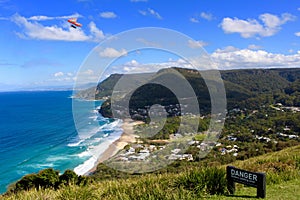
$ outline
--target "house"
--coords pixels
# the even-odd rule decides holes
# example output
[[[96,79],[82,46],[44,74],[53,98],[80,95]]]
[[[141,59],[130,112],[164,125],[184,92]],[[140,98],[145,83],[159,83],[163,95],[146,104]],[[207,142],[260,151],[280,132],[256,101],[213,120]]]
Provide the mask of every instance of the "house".
[[[185,154],[181,155],[182,156],[178,159],[181,160],[193,161],[193,157],[192,154]]]
[[[231,135],[230,135],[226,137],[228,138],[227,139],[230,141],[236,141],[237,139],[238,138]]]
[[[172,154],[177,154],[182,150],[180,149],[175,149],[171,150]]]
[[[218,147],[222,146],[222,143],[218,143],[214,146]]]

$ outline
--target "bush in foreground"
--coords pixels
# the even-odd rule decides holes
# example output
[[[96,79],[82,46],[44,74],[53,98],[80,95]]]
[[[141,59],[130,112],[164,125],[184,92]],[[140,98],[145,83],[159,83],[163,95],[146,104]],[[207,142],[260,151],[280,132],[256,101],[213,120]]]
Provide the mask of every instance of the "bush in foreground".
[[[175,186],[180,187],[182,187],[187,190],[190,190],[197,194],[207,194],[214,195],[216,194],[221,195],[226,194],[228,193],[227,188],[226,172],[223,168],[211,167],[206,167],[208,168],[203,168],[194,170],[183,174],[182,176],[179,176],[175,182]]]
[[[64,185],[85,185],[89,182],[88,178],[83,176],[79,176],[74,172],[71,170],[66,170],[63,175],[59,175],[59,171],[57,171],[51,168],[50,168],[39,171],[37,174],[30,174],[26,175],[23,177],[18,181],[9,186],[7,194],[8,193],[16,193],[22,191],[27,191],[33,189],[39,190],[41,189],[45,190],[46,189],[55,189],[55,190]]]

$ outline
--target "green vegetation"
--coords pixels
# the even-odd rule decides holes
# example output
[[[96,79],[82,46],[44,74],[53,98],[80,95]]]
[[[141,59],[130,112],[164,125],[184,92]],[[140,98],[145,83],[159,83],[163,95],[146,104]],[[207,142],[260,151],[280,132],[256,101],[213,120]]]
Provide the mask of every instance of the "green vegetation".
[[[201,119],[199,119],[195,117],[191,117],[185,116],[185,118],[183,121],[181,117],[168,117],[164,123],[164,121],[152,122],[152,124],[147,123],[145,124],[138,125],[135,129],[136,129],[135,135],[136,134],[145,142],[148,140],[159,140],[170,139],[170,135],[174,135],[174,134],[178,133],[179,126],[182,126],[180,130],[181,134],[195,133],[195,131],[200,133],[201,132],[207,131],[207,130],[209,126],[210,118],[208,117]],[[162,127],[162,129],[158,131],[156,131],[157,127]],[[157,133],[154,136],[153,133]]]
[[[203,168],[190,170],[186,172],[180,176],[175,180],[175,184],[174,186],[178,188],[183,188],[191,191],[195,194],[201,195],[206,194],[215,195],[213,194],[223,195],[228,193],[227,190],[226,172],[224,169],[215,167],[207,167]]]
[[[168,172],[160,174],[151,174],[141,175],[124,178],[120,178],[113,180],[108,180],[94,181],[85,185],[79,185],[73,184],[67,185],[61,185],[58,189],[54,190],[50,188],[42,189],[38,190],[34,188],[27,191],[22,191],[15,193],[9,193],[1,197],[4,199],[94,199],[172,199],[197,199],[201,198],[222,199],[236,199],[237,196],[240,199],[247,199],[256,195],[256,192],[254,188],[245,187],[240,184],[237,184],[236,194],[232,196],[228,194],[226,187],[225,170],[226,165],[215,167],[201,167],[197,166],[189,167],[179,173]],[[252,158],[245,161],[239,161],[229,164],[240,168],[267,173],[267,199],[300,199],[299,187],[300,179],[300,146],[296,146],[273,153],[266,154],[261,156]]]
[[[241,70],[232,70],[220,71],[220,73],[225,85],[228,110],[235,108],[239,108],[256,109],[265,104],[281,103],[288,106],[299,106],[300,70],[296,69],[243,69]],[[166,88],[156,84],[148,84],[144,79],[144,83],[141,79],[145,74],[135,74],[133,78],[137,79],[137,83],[143,83],[143,86],[133,92],[128,90],[123,92],[128,95],[125,95],[123,100],[130,98],[130,115],[139,114],[139,119],[143,113],[137,111],[145,109],[154,104],[167,105],[174,105],[178,102],[173,93]],[[210,96],[205,82],[198,71],[180,68],[173,68],[183,75],[193,88],[198,100],[201,114],[207,114],[210,110]],[[114,86],[122,75],[118,74],[119,75],[113,75],[98,85],[96,92],[96,98],[101,99],[104,93],[107,96],[112,93]],[[170,78],[170,76],[174,78],[174,73],[169,69],[163,69],[158,72],[151,81],[162,80]],[[103,105],[101,111],[100,111],[103,116],[111,117],[110,104],[109,98]],[[175,116],[177,112],[170,112],[169,116]],[[90,94],[91,90],[85,92]],[[122,118],[122,116],[116,116]],[[145,119],[147,121],[147,115]]]
[[[26,175],[21,179],[15,183],[9,186],[8,193],[17,193],[21,191],[26,191],[34,189],[37,190],[42,189],[44,190],[49,188],[50,189],[57,189],[62,186],[75,185],[86,185],[89,181],[88,177],[79,176],[78,177],[76,173],[71,170],[66,170],[63,175],[59,175],[59,172],[51,168],[46,169],[42,170],[36,174],[32,174]]]
[[[200,120],[191,113],[183,117],[191,117],[184,122],[181,121],[181,106],[186,109],[189,105],[179,105],[178,100],[167,88],[153,83],[147,84],[147,79],[143,79],[145,74],[137,74],[125,76],[125,78],[136,80],[136,84],[144,82],[144,85],[133,92],[125,89],[115,101],[129,100],[131,118],[145,121],[147,123],[135,127],[136,134],[140,136],[139,142],[148,147],[152,145],[157,148],[169,142],[168,140],[179,140],[186,135],[191,138],[191,144],[185,153],[192,155],[192,160],[175,161],[170,165],[157,171],[143,175],[120,172],[101,164],[98,165],[96,171],[88,177],[78,176],[72,171],[68,170],[63,175],[52,169],[47,169],[35,174],[27,175],[11,186],[7,194],[1,197],[5,199],[197,199],[201,198],[222,199],[245,199],[255,196],[256,193],[254,189],[237,184],[236,196],[229,196],[226,186],[225,169],[228,164],[250,171],[267,172],[267,199],[300,199],[299,185],[300,181],[300,107],[300,69],[260,69],[220,71],[225,84],[228,107],[224,126],[217,144],[213,142],[211,151],[205,158],[201,158],[200,150],[204,142],[211,117],[209,113],[210,107],[210,97],[204,81],[196,70],[174,68],[186,78],[194,89],[197,96],[202,117]],[[78,96],[88,98],[94,95],[99,99],[107,99],[102,105],[100,112],[107,117],[112,117],[110,97],[115,85],[123,76],[119,74],[114,74],[97,86],[96,90],[92,89],[78,93]],[[168,113],[166,123],[162,121],[150,121],[148,112],[153,104],[163,105]],[[159,70],[152,82],[160,78],[167,79],[172,78],[168,73],[170,69]],[[134,154],[139,154],[145,146],[134,148],[135,143],[124,147],[124,151],[128,151],[133,148]],[[180,124],[184,134],[177,134]],[[156,128],[162,128],[157,132],[152,130]],[[122,114],[113,117],[122,118]],[[199,133],[192,133],[195,129]],[[158,134],[151,135],[152,131]],[[124,108],[119,107],[120,111]]]

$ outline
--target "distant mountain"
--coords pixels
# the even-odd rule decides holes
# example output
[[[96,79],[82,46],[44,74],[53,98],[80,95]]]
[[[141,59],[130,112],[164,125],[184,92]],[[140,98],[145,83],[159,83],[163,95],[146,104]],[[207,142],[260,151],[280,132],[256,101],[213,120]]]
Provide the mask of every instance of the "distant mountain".
[[[29,86],[11,85],[6,85],[2,84],[4,85],[0,85],[0,92],[4,92],[19,91],[69,91],[73,90],[73,86],[71,85],[53,86]]]
[[[108,99],[102,106],[101,112],[104,116],[111,117],[110,105],[110,101],[109,97],[114,93],[119,92],[118,100],[123,101],[130,101],[130,105],[131,114],[136,113],[140,113],[136,110],[147,110],[151,105],[158,104],[166,106],[178,104],[176,97],[169,89],[158,84],[152,84],[161,80],[166,80],[174,79],[174,70],[180,74],[181,78],[187,80],[196,94],[201,112],[205,112],[209,111],[211,105],[209,92],[206,83],[214,80],[204,80],[199,72],[195,70],[182,68],[171,68],[167,69],[163,69],[154,74],[147,74],[147,73],[123,75],[124,74],[113,74],[95,87],[88,90],[82,91],[80,97],[87,97],[94,96],[98,99]],[[267,102],[271,103],[277,101],[290,104],[300,104],[298,101],[299,97],[298,92],[300,76],[300,69],[296,68],[291,68],[287,69],[250,69],[228,70],[219,71],[223,80],[226,92],[227,102],[228,109],[239,107],[254,107],[259,106]],[[118,82],[127,83],[127,85],[120,84],[116,86]],[[137,89],[136,85],[143,85]],[[182,85],[182,90],[186,89]],[[175,87],[181,87],[180,84]]]
[[[224,81],[233,83],[242,87],[249,91],[257,93],[274,92],[280,91],[289,85],[289,83],[292,81],[287,78],[291,75],[299,69],[291,69],[287,70],[283,69],[243,69],[241,70],[237,70],[221,71],[221,74]]]

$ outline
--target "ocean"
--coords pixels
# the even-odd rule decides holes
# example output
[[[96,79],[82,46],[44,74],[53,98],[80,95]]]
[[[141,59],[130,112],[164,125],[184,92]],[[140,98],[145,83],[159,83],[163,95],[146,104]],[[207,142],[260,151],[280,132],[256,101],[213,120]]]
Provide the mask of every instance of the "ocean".
[[[33,92],[4,92],[0,93],[0,193],[5,192],[8,185],[16,181],[26,174],[34,173],[46,168],[54,168],[62,173],[67,169],[71,169],[81,175],[87,173],[94,165],[100,154],[114,141],[119,138],[122,133],[121,125],[123,121],[104,118],[96,110],[101,105],[102,101],[87,101],[76,99],[71,99],[72,91],[35,91]],[[72,100],[76,105],[76,124],[73,119]],[[80,132],[76,131],[80,127]],[[79,127],[78,122],[81,122]],[[93,105],[91,110],[91,104]]]

